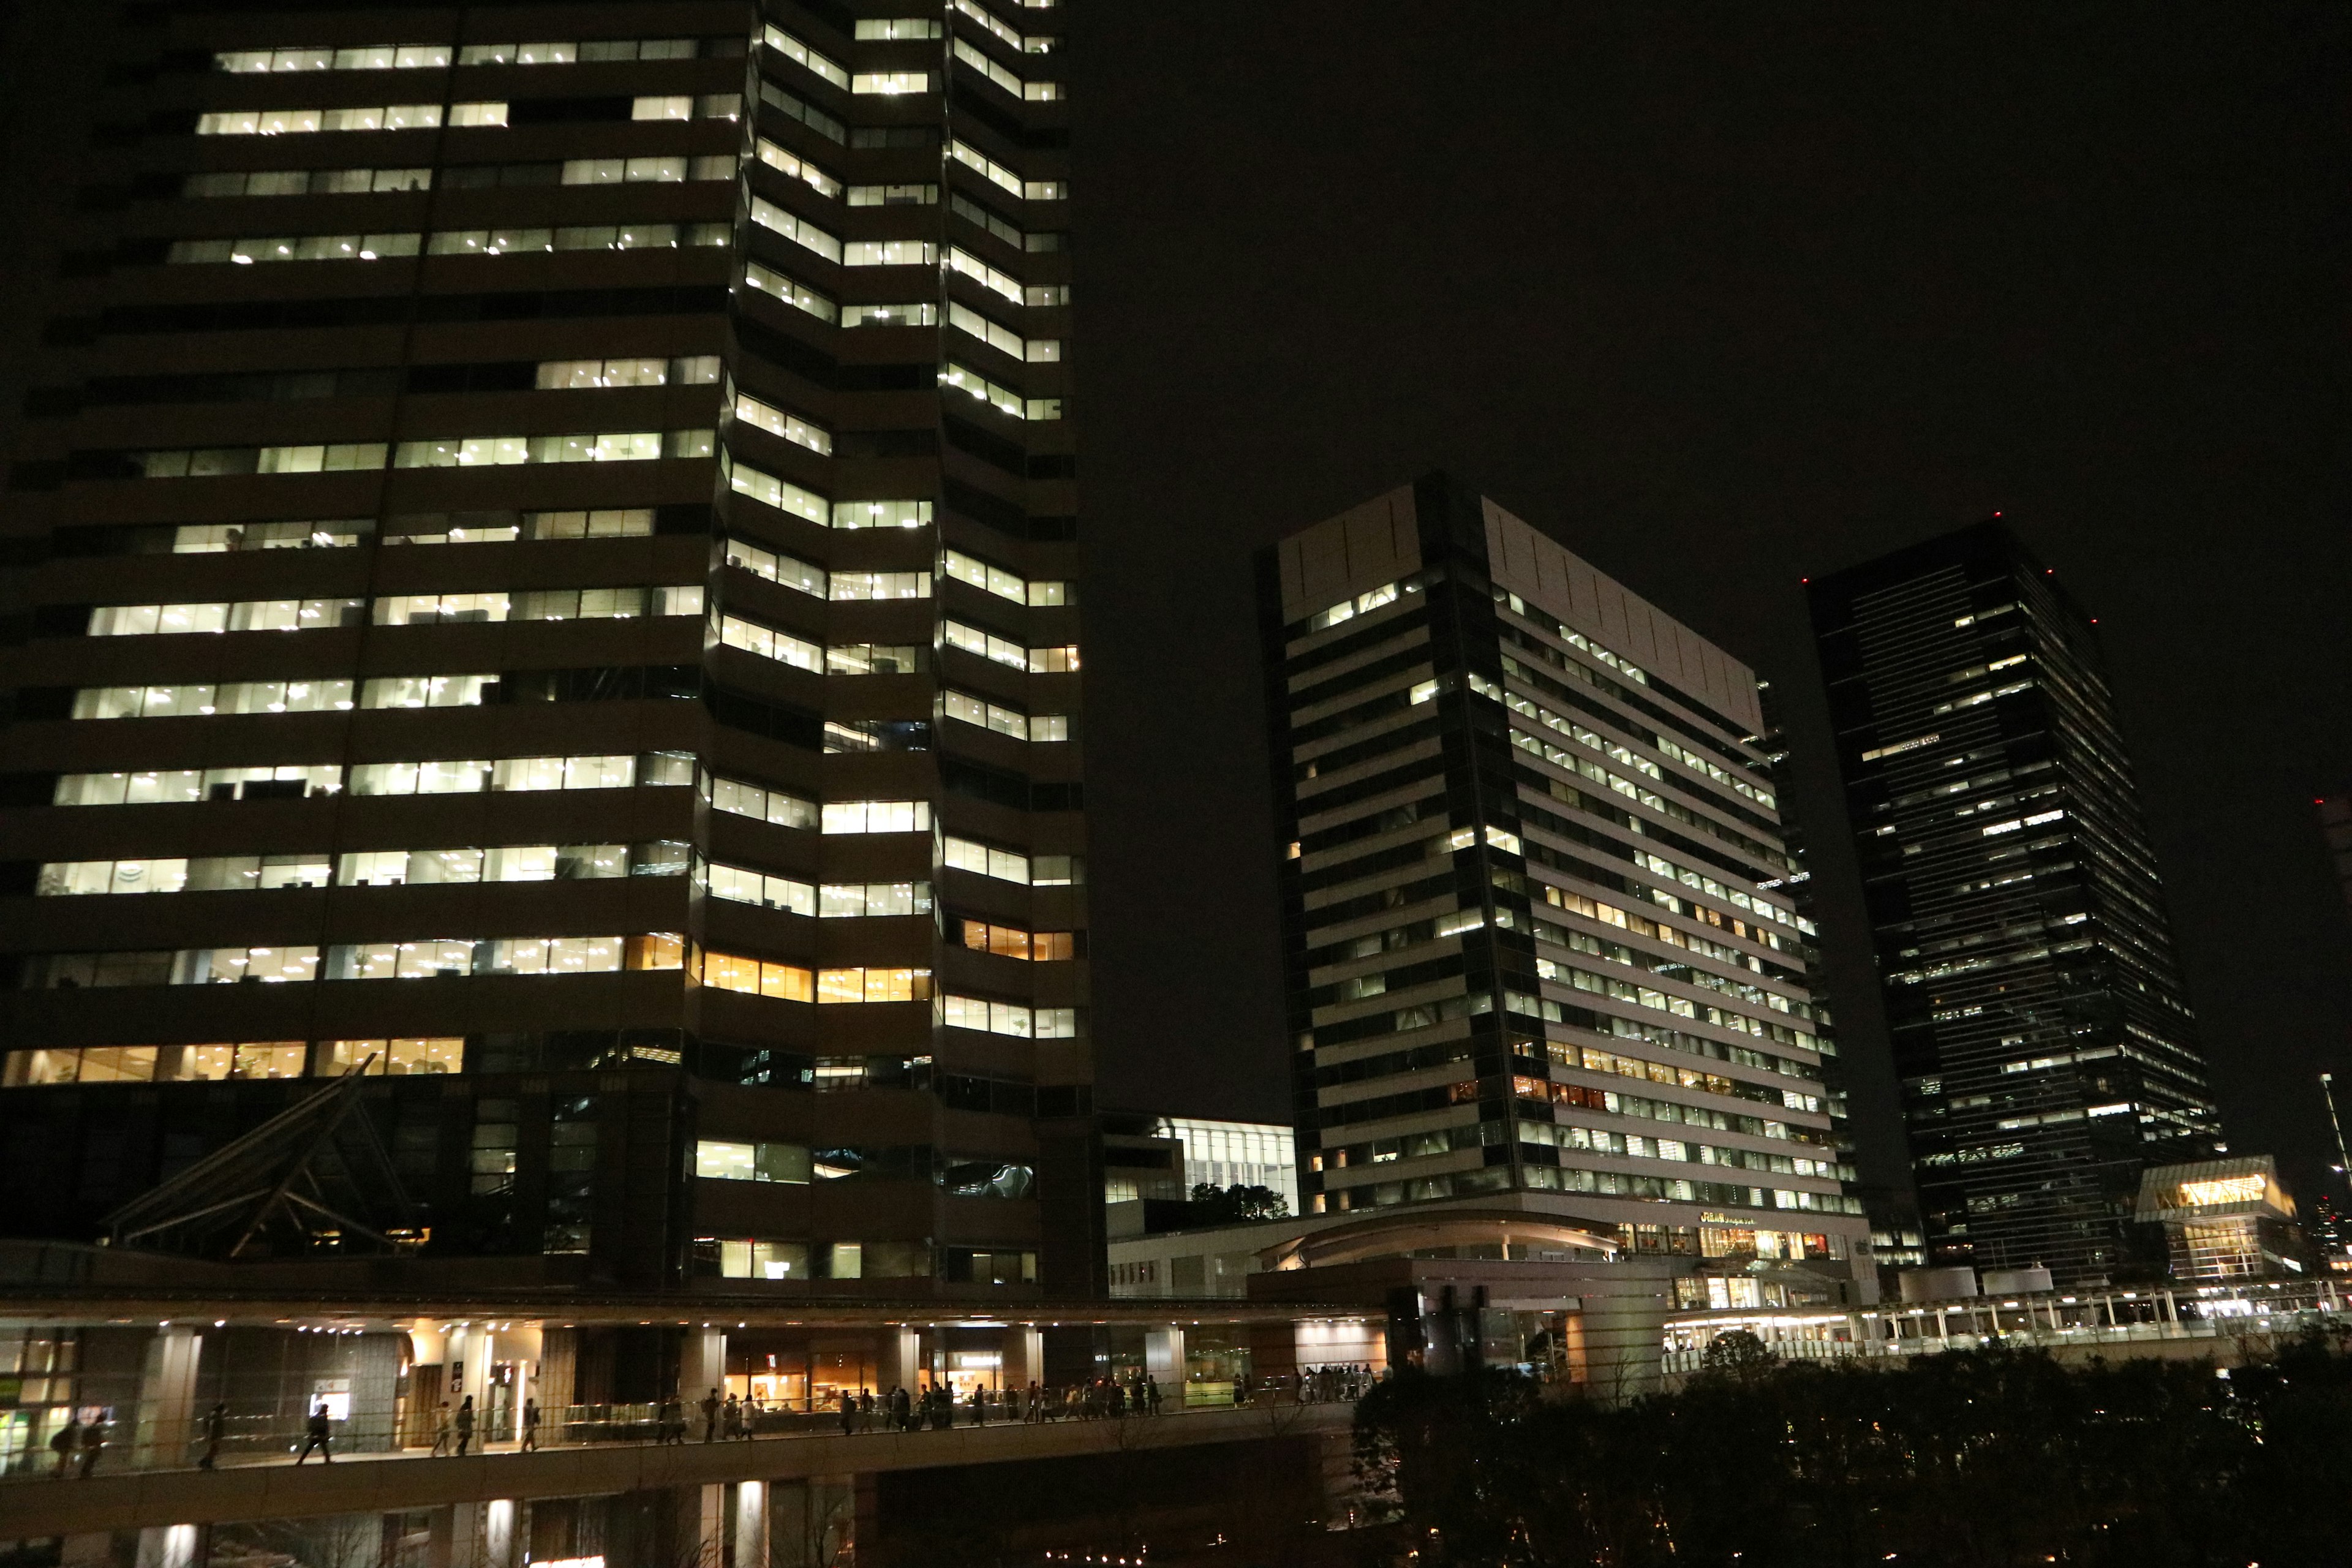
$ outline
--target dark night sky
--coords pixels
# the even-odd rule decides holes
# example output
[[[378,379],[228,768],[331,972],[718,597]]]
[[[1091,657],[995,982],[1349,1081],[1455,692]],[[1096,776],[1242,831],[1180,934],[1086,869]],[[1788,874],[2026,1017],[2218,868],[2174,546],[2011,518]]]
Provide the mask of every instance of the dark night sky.
[[[2340,6],[1843,7],[1088,2],[1072,6],[1082,428],[1096,1011],[1107,1101],[1286,1120],[1265,745],[1248,561],[1255,547],[1438,465],[1448,466],[1744,658],[1792,699],[1809,773],[1795,803],[1828,887],[1832,974],[1864,1127],[1865,1176],[1895,1175],[1890,1078],[1799,580],[2000,510],[2098,617],[2232,1141],[2315,1170],[2326,1139],[2312,1073],[2352,1070],[2352,927],[2326,864],[2311,800],[2352,783],[2352,647],[2344,502],[2346,209],[2352,10]]]

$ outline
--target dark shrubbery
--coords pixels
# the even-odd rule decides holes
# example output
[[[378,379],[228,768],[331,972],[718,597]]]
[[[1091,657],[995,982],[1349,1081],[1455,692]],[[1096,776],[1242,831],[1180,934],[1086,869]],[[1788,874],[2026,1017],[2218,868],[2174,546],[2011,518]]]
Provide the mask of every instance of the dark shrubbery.
[[[1358,1468],[1373,1500],[1392,1510],[1422,1568],[1498,1565],[1791,1568],[1887,1563],[1973,1568],[2053,1563],[2155,1568],[2292,1568],[2352,1563],[2352,1357],[2316,1335],[2221,1379],[2208,1363],[2137,1359],[2068,1368],[2044,1353],[1996,1348],[1923,1356],[1897,1367],[1854,1363],[1778,1364],[1753,1342],[1720,1343],[1684,1389],[1613,1410],[1588,1401],[1543,1399],[1536,1384],[1511,1373],[1438,1380],[1409,1372],[1379,1387],[1358,1407]]]

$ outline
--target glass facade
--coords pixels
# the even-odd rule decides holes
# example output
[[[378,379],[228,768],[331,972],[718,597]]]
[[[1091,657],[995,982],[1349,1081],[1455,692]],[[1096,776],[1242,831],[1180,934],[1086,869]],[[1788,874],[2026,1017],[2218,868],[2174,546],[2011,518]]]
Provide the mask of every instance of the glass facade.
[[[2174,950],[2161,885],[2090,619],[2003,527],[1973,526],[1811,584],[1811,607],[1869,910],[1931,1263],[2049,1268],[2061,1287],[2103,1283],[2126,1265],[2159,1262],[2133,1234],[2131,1215],[2144,1166],[2203,1158],[2219,1150],[2220,1126]]]
[[[394,45],[373,38],[383,12],[339,5],[110,20],[121,87],[87,112],[131,137],[57,128],[91,191],[58,247],[78,258],[18,302],[47,318],[31,396],[11,430],[5,569],[29,635],[16,641],[0,825],[0,942],[16,987],[0,1017],[0,1171],[16,1234],[90,1240],[110,1211],[263,1120],[322,1075],[380,1075],[365,1101],[440,1254],[549,1255],[635,1287],[741,1279],[823,1291],[1091,1292],[1102,1271],[1091,1189],[1076,522],[1070,404],[1066,100],[1048,64],[1066,11],[1024,12],[1038,48],[1006,44],[977,6],[905,36],[782,0],[757,9],[620,3],[572,19],[601,36],[536,44],[544,13],[496,5],[417,16]],[[797,1149],[819,1179],[748,1181],[710,1149]]]

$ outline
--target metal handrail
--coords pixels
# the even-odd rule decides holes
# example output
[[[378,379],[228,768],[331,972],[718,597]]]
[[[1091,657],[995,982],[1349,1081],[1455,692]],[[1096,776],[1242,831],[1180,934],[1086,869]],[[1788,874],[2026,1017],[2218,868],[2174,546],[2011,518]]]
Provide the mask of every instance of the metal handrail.
[[[110,1423],[89,1473],[246,1468],[301,1462],[417,1460],[457,1454],[455,1423],[444,1438],[436,1419],[421,1423],[413,1413],[396,1426],[390,1412],[330,1422],[325,1458],[304,1453],[310,1436],[309,1417],[278,1414],[228,1414],[216,1446],[205,1435],[205,1411],[200,1408],[188,1425],[188,1438],[119,1440],[136,1425],[129,1419]],[[967,1397],[927,1415],[918,1396],[903,1426],[893,1422],[883,1397],[852,1417],[851,1434],[1126,1418],[1152,1419],[1273,1404],[1351,1403],[1352,1385],[1295,1378],[1260,1380],[1255,1388],[1216,1384],[1222,1393],[1194,1398],[1189,1384],[1182,1398],[1165,1399],[1160,1411],[1114,1410],[1097,1384],[1045,1389],[1038,1407],[1029,1407],[1024,1388],[992,1392],[976,1412]],[[843,1435],[838,1405],[805,1397],[784,1403],[761,1405],[751,1421],[729,1424],[722,1405],[716,1429],[707,1435],[698,1401],[672,1405],[666,1421],[661,1405],[646,1403],[581,1404],[542,1408],[533,1447],[547,1450],[573,1447],[715,1443]],[[88,1449],[77,1447],[60,1467],[59,1457],[42,1445],[0,1458],[0,1479],[19,1481],[80,1476]],[[494,1435],[478,1420],[465,1447],[474,1456],[525,1453],[513,1411],[501,1408],[501,1429]]]

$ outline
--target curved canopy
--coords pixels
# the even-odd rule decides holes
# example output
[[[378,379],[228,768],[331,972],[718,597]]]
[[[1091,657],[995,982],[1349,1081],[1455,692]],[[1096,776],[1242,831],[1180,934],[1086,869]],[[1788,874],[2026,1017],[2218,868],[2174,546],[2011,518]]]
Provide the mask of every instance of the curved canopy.
[[[1502,1209],[1380,1212],[1354,1221],[1289,1238],[1260,1251],[1261,1266],[1269,1270],[1296,1269],[1422,1253],[1436,1249],[1531,1243],[1616,1254],[1622,1244],[1579,1221]]]

